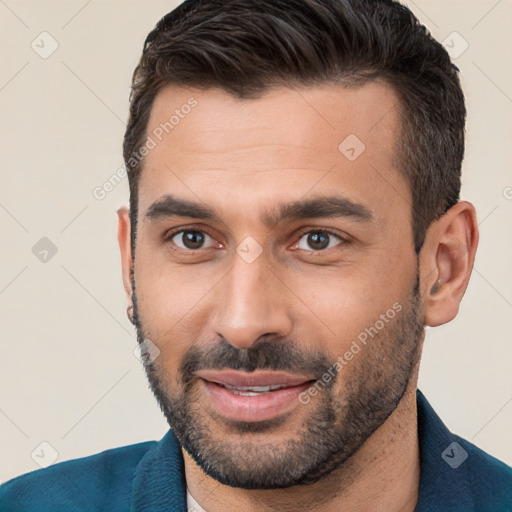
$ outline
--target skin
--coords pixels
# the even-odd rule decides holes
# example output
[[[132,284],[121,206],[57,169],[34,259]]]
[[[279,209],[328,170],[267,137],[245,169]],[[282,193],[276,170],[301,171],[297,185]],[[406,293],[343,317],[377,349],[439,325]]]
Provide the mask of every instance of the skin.
[[[218,89],[203,91],[170,86],[158,93],[148,126],[148,134],[193,95],[199,104],[146,156],[139,187],[139,206],[135,255],[130,250],[130,217],[126,207],[118,210],[123,279],[129,305],[133,304],[133,277],[136,284],[138,319],[145,333],[159,348],[158,366],[168,393],[180,388],[180,363],[192,346],[204,347],[221,336],[238,349],[250,349],[263,334],[294,341],[301,350],[324,354],[332,362],[349,350],[351,342],[396,302],[407,305],[419,270],[420,323],[434,327],[454,319],[471,274],[478,238],[475,208],[463,200],[430,226],[419,259],[414,251],[411,223],[411,191],[396,167],[395,143],[400,132],[399,102],[394,90],[379,80],[357,88],[324,85],[303,89],[277,88],[255,100],[239,100]],[[409,340],[416,348],[413,366],[408,371],[408,384],[398,405],[385,420],[340,467],[311,484],[279,489],[245,489],[228,486],[207,475],[183,449],[187,483],[192,496],[209,512],[229,510],[332,511],[344,510],[413,511],[418,498],[419,462],[415,395],[423,336]],[[193,395],[198,401],[197,418],[208,422],[213,441],[229,440],[243,458],[247,446],[279,446],[296,437],[324,403],[319,393],[308,406],[297,406],[281,424],[260,434],[235,431],[214,414],[206,398],[196,387]],[[335,193],[365,206],[372,213],[373,222],[361,222],[348,217],[301,219],[268,226],[262,219],[279,203],[324,196]],[[364,349],[340,374],[330,393],[337,399],[345,398],[352,383],[360,384],[364,363],[384,373],[394,371],[385,356],[389,353],[393,321],[382,330],[382,341]],[[147,209],[166,193],[206,205],[217,211],[221,221],[174,218],[147,219]],[[195,252],[178,247],[183,238],[163,239],[171,228],[207,229],[206,247]],[[313,251],[306,241],[309,230],[330,228],[351,243],[332,237],[329,249]],[[352,163],[337,148],[348,134],[356,134],[367,149]],[[235,252],[248,235],[256,239],[263,252],[250,264]],[[436,293],[430,293],[434,284],[441,282]]]

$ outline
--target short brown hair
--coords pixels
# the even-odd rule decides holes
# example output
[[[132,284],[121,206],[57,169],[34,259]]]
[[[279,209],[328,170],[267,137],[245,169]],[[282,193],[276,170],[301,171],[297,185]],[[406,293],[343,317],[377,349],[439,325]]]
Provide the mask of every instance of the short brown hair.
[[[406,7],[394,0],[187,0],[160,20],[145,41],[142,55],[133,75],[129,120],[124,139],[123,151],[130,184],[130,213],[132,225],[132,251],[135,247],[139,178],[144,161],[130,158],[144,142],[151,109],[157,93],[166,85],[188,86],[202,89],[221,88],[239,98],[256,99],[273,86],[312,86],[325,83],[339,83],[353,85],[377,78],[383,79],[393,86],[401,101],[402,128],[397,145],[398,168],[409,184],[412,194],[412,218],[415,250],[419,254],[428,226],[458,201],[460,192],[460,176],[464,150],[464,130],[466,111],[456,65],[452,64],[446,51]]]

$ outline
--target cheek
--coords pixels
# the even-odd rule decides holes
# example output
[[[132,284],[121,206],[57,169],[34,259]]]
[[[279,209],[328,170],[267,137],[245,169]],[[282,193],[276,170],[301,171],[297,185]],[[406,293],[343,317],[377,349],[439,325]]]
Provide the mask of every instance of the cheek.
[[[305,305],[297,308],[297,312],[303,311],[298,321],[308,333],[303,339],[311,339],[315,345],[330,354],[335,358],[349,349],[351,344],[366,329],[381,323],[381,316],[390,310],[394,317],[396,308],[403,304],[404,297],[408,297],[410,292],[409,287],[413,284],[415,269],[414,265],[403,266],[398,273],[394,270],[382,268],[378,264],[361,268],[353,267],[322,274],[317,274],[314,278],[310,273],[302,276],[295,275],[292,287]],[[308,327],[304,322],[310,322]]]
[[[137,297],[140,320],[146,336],[158,346],[165,360],[171,359],[178,364],[184,354],[195,340],[199,338],[201,330],[205,323],[206,317],[202,304],[212,287],[211,281],[193,272],[189,269],[178,269],[168,264],[159,265],[155,260],[146,265],[142,257],[135,266],[135,276]]]

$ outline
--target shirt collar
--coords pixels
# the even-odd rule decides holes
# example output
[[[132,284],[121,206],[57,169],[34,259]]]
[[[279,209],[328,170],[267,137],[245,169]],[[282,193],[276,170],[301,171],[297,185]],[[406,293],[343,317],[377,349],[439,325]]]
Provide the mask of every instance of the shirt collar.
[[[420,455],[420,484],[419,497],[415,512],[439,511],[448,512],[473,511],[475,508],[469,483],[468,465],[463,462],[458,465],[466,451],[456,442],[461,439],[452,434],[444,424],[422,393],[417,389],[418,432]],[[454,457],[460,457],[458,462]]]

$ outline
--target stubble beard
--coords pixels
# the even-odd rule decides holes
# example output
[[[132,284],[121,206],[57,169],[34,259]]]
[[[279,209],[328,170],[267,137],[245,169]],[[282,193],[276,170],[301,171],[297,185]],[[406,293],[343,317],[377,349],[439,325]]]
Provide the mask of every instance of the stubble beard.
[[[246,349],[238,349],[226,341],[206,346],[193,345],[187,352],[179,365],[177,378],[173,379],[159,363],[161,358],[144,364],[150,386],[172,430],[182,446],[207,475],[228,486],[249,489],[276,489],[315,483],[343,466],[387,419],[400,404],[419,359],[424,334],[418,276],[414,288],[396,319],[369,341],[346,367],[342,368],[328,384],[324,385],[308,404],[299,404],[302,421],[294,421],[295,430],[289,430],[283,442],[283,434],[287,421],[293,421],[289,414],[258,422],[233,421],[209,414],[201,404],[202,393],[193,374],[202,369],[232,368],[242,370],[268,369],[323,376],[335,363],[323,353],[306,351],[292,343],[263,340]],[[148,338],[138,308],[135,284],[133,280],[134,319],[139,343]],[[275,434],[278,428],[280,432],[277,440]]]

